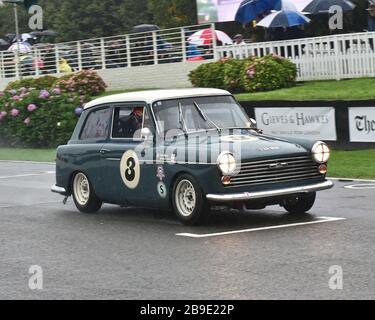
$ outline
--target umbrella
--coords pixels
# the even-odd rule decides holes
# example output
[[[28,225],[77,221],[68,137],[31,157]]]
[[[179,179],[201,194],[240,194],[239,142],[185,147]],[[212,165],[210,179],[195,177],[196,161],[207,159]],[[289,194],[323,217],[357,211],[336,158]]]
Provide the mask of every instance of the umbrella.
[[[142,25],[138,25],[132,28],[131,33],[138,33],[154,31],[160,30],[160,29],[157,25],[147,24],[140,24]]]
[[[15,53],[18,51],[21,54],[25,54],[30,52],[31,50],[31,48],[29,44],[28,43],[20,42],[19,45],[16,41],[16,43],[14,43],[9,47],[7,51],[9,51]]]
[[[304,12],[304,9],[314,0],[282,0],[276,5],[275,10],[279,10],[286,9],[294,10],[302,12]]]
[[[189,43],[198,46],[207,45],[211,45],[213,37],[213,33],[212,29],[203,29],[196,32],[189,37],[188,40]],[[215,34],[216,40],[220,41],[224,45],[233,44],[233,42],[231,38],[225,33],[221,31],[217,30],[215,30]]]
[[[280,0],[244,0],[240,5],[235,17],[235,21],[240,22],[244,24],[248,23],[254,20],[261,15],[275,8]]]
[[[39,37],[46,36],[55,37],[57,36],[57,32],[56,32],[52,30],[46,30],[42,31],[34,31],[30,33],[31,35],[35,37]]]
[[[356,6],[351,1],[345,0],[313,0],[302,10],[306,12],[313,14],[328,12],[331,7],[337,5],[335,6],[340,6],[343,10],[344,11],[350,11],[354,10]]]
[[[267,28],[287,27],[291,27],[306,24],[310,22],[311,20],[299,12],[290,10],[283,10],[272,13],[258,23],[257,26],[261,26]]]
[[[0,39],[0,47],[4,47],[9,46],[10,43],[7,41],[3,39]]]

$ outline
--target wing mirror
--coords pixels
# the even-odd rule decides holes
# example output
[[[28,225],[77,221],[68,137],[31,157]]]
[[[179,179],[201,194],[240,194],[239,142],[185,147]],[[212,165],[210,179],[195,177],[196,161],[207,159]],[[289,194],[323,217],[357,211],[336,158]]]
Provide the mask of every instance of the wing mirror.
[[[146,142],[152,142],[153,140],[153,135],[150,129],[148,128],[143,128],[141,131],[141,139]]]

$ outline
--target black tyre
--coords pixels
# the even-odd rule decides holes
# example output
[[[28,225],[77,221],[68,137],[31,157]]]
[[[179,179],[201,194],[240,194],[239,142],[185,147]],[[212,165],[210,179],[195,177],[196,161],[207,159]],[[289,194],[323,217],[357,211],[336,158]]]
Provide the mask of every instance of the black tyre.
[[[179,177],[176,181],[174,185],[172,197],[172,203],[175,214],[182,223],[186,225],[196,225],[200,224],[204,222],[209,210],[209,207],[205,198],[199,185],[194,178],[190,175],[186,174]]]
[[[308,212],[314,205],[316,198],[316,193],[314,192],[315,193],[310,193],[306,195],[302,195],[291,199],[285,200],[283,207],[291,214],[304,214]]]
[[[83,172],[78,172],[74,176],[72,184],[72,191],[74,202],[78,210],[83,213],[94,213],[100,210],[102,206],[102,202],[95,193],[94,189],[87,176]]]

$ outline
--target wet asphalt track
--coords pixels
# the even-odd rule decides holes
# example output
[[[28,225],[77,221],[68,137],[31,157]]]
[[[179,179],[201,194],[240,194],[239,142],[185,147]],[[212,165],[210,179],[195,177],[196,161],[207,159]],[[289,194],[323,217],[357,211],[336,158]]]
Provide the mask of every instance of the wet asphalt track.
[[[347,189],[343,187],[366,182],[337,182],[334,189],[320,193],[315,207],[307,218],[290,217],[277,207],[245,214],[229,212],[217,212],[212,215],[211,223],[203,227],[193,228],[182,226],[169,214],[152,211],[105,206],[98,215],[85,215],[77,213],[70,199],[65,207],[61,197],[50,193],[49,188],[54,182],[54,165],[40,164],[0,162],[0,299],[350,299],[375,299],[375,185],[370,189]],[[316,221],[317,217],[346,218],[342,220],[315,224],[304,224],[291,227],[222,235],[214,237],[195,238],[176,236],[181,233],[208,234]],[[28,288],[29,275],[28,270],[31,265],[39,265],[43,268],[44,290],[33,291]],[[342,266],[344,274],[344,289],[334,291],[329,288],[329,268],[334,265]]]

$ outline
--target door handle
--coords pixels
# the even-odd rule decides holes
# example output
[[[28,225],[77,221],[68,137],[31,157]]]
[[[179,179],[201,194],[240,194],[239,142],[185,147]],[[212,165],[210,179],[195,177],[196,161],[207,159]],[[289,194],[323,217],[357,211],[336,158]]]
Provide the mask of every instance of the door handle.
[[[110,152],[110,150],[106,149],[101,149],[100,152],[100,154],[104,155]]]

